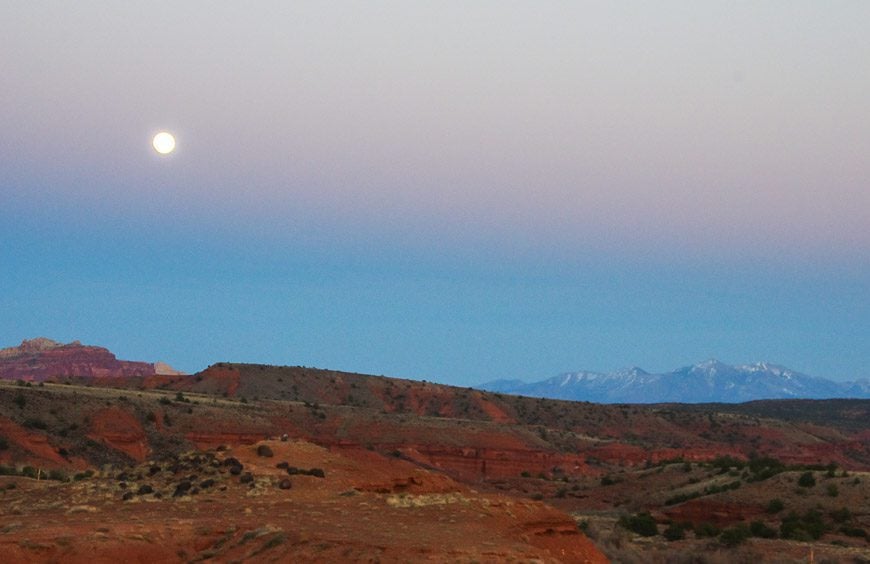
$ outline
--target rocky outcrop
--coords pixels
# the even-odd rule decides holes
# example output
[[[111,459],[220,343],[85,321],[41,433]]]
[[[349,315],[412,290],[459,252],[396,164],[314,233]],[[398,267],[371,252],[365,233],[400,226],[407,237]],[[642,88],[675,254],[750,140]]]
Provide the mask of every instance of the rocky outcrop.
[[[129,412],[117,407],[111,407],[92,413],[89,438],[96,441],[101,441],[114,450],[122,452],[134,460],[140,462],[145,459],[150,450],[145,432],[138,420]]]
[[[517,477],[524,473],[539,474],[581,475],[596,474],[594,470],[588,467],[583,456],[536,450],[476,448],[459,448],[436,445],[401,446],[396,449],[405,458],[443,472],[460,480],[469,481],[498,478]]]
[[[13,379],[37,382],[67,378],[123,378],[152,376],[156,374],[181,374],[164,363],[153,363],[119,360],[106,348],[82,345],[78,340],[68,344],[64,344],[45,338],[37,338],[30,340],[25,340],[18,346],[0,350],[0,379]]]

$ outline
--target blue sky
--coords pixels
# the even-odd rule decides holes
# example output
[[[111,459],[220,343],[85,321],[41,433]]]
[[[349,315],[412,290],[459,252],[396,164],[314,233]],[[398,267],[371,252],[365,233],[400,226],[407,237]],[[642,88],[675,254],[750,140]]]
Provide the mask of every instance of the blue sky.
[[[575,369],[609,370],[634,365],[661,371],[713,357],[734,363],[765,360],[835,380],[867,377],[870,343],[870,128],[869,5],[863,2],[665,3],[544,2],[412,3],[203,3],[0,2],[0,119],[5,133],[0,138],[0,346],[40,335],[107,346],[123,358],[166,361],[190,372],[222,360],[306,365],[467,384],[498,378],[538,379]],[[167,158],[152,152],[149,138],[162,127],[177,134],[178,150]]]

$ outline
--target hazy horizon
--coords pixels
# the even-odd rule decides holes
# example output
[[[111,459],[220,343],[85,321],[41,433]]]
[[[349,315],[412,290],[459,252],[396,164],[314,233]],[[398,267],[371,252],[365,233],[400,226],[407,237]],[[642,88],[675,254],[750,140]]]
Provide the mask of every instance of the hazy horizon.
[[[37,336],[106,346],[121,358],[165,361],[189,373],[221,360],[311,366],[469,385],[499,378],[540,379],[579,368],[605,372],[629,365],[663,372],[713,357],[737,363],[770,361],[813,376],[844,380],[870,377],[870,157],[870,35],[870,4],[859,2],[692,3],[523,2],[334,4],[319,2],[210,3],[0,2],[0,117],[5,133],[0,139],[0,310],[0,342],[7,347]],[[163,158],[150,149],[151,136],[162,128],[176,134],[177,151]]]

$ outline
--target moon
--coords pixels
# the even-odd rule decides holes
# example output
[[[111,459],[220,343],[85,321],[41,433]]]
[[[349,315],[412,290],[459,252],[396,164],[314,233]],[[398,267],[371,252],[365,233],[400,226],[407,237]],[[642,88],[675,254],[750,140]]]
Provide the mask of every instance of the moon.
[[[153,147],[160,155],[167,155],[173,152],[176,146],[176,141],[174,137],[171,133],[165,131],[161,131],[154,136],[152,142]]]

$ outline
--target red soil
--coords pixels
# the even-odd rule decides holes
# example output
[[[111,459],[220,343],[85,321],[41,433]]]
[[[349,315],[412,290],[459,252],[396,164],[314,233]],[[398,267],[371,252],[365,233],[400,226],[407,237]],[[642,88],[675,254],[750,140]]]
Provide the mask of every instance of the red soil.
[[[85,461],[79,459],[67,459],[60,455],[57,447],[51,444],[45,434],[29,430],[17,424],[6,417],[0,416],[0,435],[6,438],[10,445],[17,447],[25,452],[28,465],[38,468],[46,466],[50,467],[73,466],[86,467]],[[12,453],[8,450],[0,450],[0,461],[12,461]]]
[[[94,440],[103,442],[112,448],[126,454],[135,460],[141,462],[148,456],[150,449],[145,432],[138,420],[129,412],[117,407],[110,407],[91,414],[91,422],[88,437]]]
[[[568,515],[541,503],[474,492],[442,475],[425,471],[410,463],[359,449],[327,449],[302,441],[268,441],[274,457],[258,457],[254,446],[239,446],[224,454],[238,459],[255,477],[249,488],[224,471],[210,470],[219,484],[194,496],[171,497],[139,496],[125,503],[115,480],[97,479],[62,485],[47,485],[17,478],[18,488],[3,493],[0,521],[7,524],[0,535],[0,549],[4,562],[60,561],[73,563],[118,562],[179,562],[206,559],[218,561],[291,561],[295,562],[354,561],[408,562],[425,560],[494,562],[516,561],[602,563],[608,561],[579,530]],[[322,468],[326,478],[293,475],[291,489],[278,489],[277,483],[288,475],[274,465],[283,459],[300,468]]]

